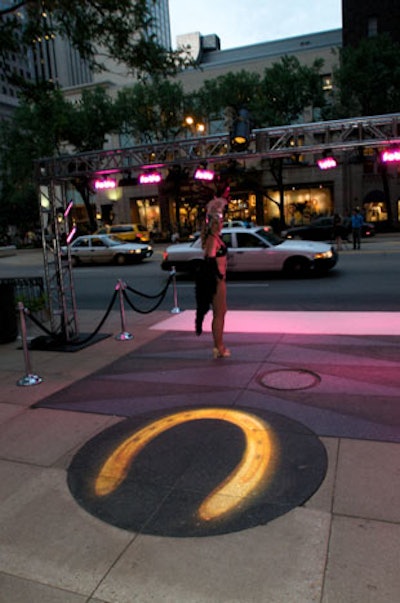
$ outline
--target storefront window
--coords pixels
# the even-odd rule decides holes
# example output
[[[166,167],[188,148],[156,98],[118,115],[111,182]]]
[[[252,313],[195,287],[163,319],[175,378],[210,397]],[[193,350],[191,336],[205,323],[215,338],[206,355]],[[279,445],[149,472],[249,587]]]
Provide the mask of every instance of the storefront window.
[[[322,187],[302,188],[293,187],[285,191],[284,203],[285,205],[285,220],[287,224],[294,225],[300,225],[309,223],[310,221],[319,216],[332,215],[333,209],[332,190],[328,187],[320,186]],[[271,189],[268,193],[268,222],[279,217],[279,192]]]
[[[370,202],[369,203],[365,203],[363,208],[365,213],[365,217],[366,221],[371,222],[375,222],[384,221],[388,219],[386,207],[386,202]]]
[[[150,231],[157,231],[160,227],[160,212],[159,205],[156,199],[152,198],[146,199],[137,199],[130,202],[136,204],[139,217],[139,222],[144,226]]]

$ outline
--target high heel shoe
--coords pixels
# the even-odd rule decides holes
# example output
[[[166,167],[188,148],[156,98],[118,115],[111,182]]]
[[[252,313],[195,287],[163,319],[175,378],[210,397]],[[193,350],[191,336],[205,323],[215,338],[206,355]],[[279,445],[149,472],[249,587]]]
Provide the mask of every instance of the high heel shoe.
[[[213,350],[213,357],[214,359],[221,358],[227,358],[231,356],[231,353],[229,349],[225,348],[224,348],[221,350],[217,349],[219,348],[214,347]]]

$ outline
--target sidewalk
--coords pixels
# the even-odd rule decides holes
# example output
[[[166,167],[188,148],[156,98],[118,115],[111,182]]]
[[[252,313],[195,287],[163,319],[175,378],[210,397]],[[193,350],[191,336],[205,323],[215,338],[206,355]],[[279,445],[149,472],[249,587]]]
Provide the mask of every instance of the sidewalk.
[[[190,603],[398,603],[400,590],[400,488],[399,335],[363,335],[228,332],[226,340],[234,355],[228,360],[211,360],[209,332],[198,338],[177,326],[183,319],[166,312],[158,311],[148,315],[129,315],[127,328],[135,337],[129,341],[117,341],[121,317],[114,310],[101,330],[111,336],[76,353],[30,351],[31,370],[44,379],[39,385],[22,387],[15,384],[25,374],[24,355],[17,342],[0,345],[0,603],[122,603],[151,602]],[[287,419],[320,435],[328,459],[327,472],[321,486],[304,504],[296,505],[265,524],[212,536],[174,537],[119,528],[89,512],[72,496],[67,475],[72,461],[88,442],[144,412],[165,412],[173,408],[210,407],[217,405],[230,409],[253,408]],[[30,408],[50,397],[68,399],[61,391],[68,386],[77,411],[50,407]],[[80,311],[80,332],[93,332],[104,313]],[[85,404],[112,396],[111,410],[85,411]],[[204,465],[191,479],[190,489],[197,490],[209,477]],[[179,443],[167,447],[163,456],[178,464]],[[293,474],[283,474],[282,489],[286,488]],[[311,375],[316,376],[313,383],[300,382]],[[169,490],[179,489],[180,475]],[[176,515],[186,512],[183,499]],[[299,451],[291,449],[293,465]],[[277,380],[271,384],[266,380],[277,374]],[[123,414],[132,400],[133,410]],[[88,378],[98,370],[99,378]]]

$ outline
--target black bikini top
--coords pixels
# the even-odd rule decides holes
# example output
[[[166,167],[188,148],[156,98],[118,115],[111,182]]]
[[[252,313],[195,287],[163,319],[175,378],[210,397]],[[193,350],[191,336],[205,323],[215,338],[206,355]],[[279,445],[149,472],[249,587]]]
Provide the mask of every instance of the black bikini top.
[[[221,241],[221,244],[216,253],[216,257],[223,257],[227,255],[228,251],[227,247],[223,241]]]

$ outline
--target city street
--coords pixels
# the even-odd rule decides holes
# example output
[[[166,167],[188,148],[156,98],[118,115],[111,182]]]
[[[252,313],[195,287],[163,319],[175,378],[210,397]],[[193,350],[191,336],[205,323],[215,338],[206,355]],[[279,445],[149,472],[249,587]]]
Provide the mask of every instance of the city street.
[[[400,385],[398,365],[399,316],[381,310],[397,309],[400,238],[392,235],[365,242],[362,252],[343,251],[336,271],[323,279],[289,280],[278,277],[230,280],[226,340],[233,357],[214,361],[209,326],[200,339],[193,333],[193,284],[186,278],[177,278],[179,305],[187,311],[172,315],[172,288],[160,309],[144,316],[130,311],[126,321],[133,338],[121,341],[119,307],[109,314],[103,339],[78,351],[31,350],[32,370],[44,380],[33,387],[18,387],[23,371],[23,351],[14,341],[1,347],[1,398],[0,476],[3,484],[0,505],[1,529],[0,590],[5,601],[130,603],[134,601],[219,602],[243,601],[349,602],[395,603],[399,590],[398,562],[399,524],[398,489],[399,397]],[[93,333],[109,301],[118,278],[147,293],[159,290],[169,277],[159,269],[160,248],[150,262],[139,266],[82,268],[74,271],[81,333]],[[263,467],[262,489],[240,490],[221,498],[232,501],[236,512],[215,520],[196,516],[218,484],[225,483],[242,456],[245,436],[256,452],[264,445],[264,454],[251,457],[252,471],[271,445],[271,465]],[[15,256],[0,258],[0,277],[43,275],[40,251],[19,251]],[[105,460],[112,461],[124,442],[131,471],[115,492],[98,491],[112,481],[98,474]],[[338,331],[339,312],[322,312],[341,305],[360,310],[363,306],[374,312],[373,330],[360,312],[348,313]],[[137,443],[142,435],[146,446],[139,456]],[[272,312],[280,307],[302,312]],[[252,445],[253,430],[262,436]]]
[[[232,275],[228,280],[228,300],[230,309],[241,310],[293,310],[321,311],[325,310],[348,311],[398,311],[400,295],[400,234],[379,234],[371,239],[363,240],[361,251],[353,251],[350,247],[340,252],[337,266],[328,274],[319,278],[290,279],[277,274],[259,275]],[[169,274],[160,269],[164,245],[156,245],[153,258],[138,265],[81,267],[73,269],[74,281],[78,310],[106,310],[111,299],[118,279],[122,279],[128,286],[144,294],[153,295],[161,291],[167,282]],[[43,262],[41,250],[21,250],[14,256],[0,259],[0,277],[33,276],[43,275]],[[194,309],[194,282],[186,275],[178,274],[176,278],[176,289],[179,308],[184,309]],[[159,309],[168,310],[175,304],[172,285]],[[145,311],[155,303],[133,294],[132,302]]]

